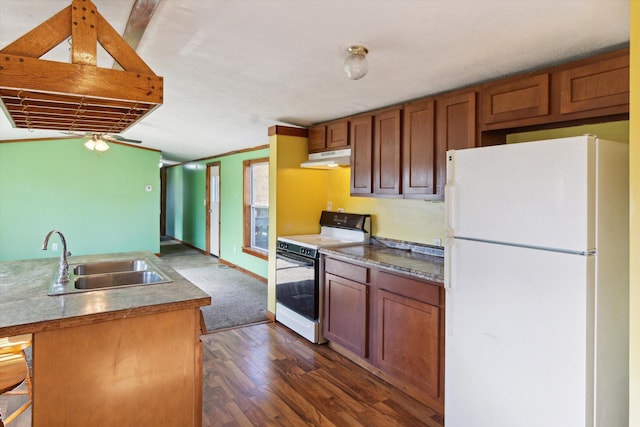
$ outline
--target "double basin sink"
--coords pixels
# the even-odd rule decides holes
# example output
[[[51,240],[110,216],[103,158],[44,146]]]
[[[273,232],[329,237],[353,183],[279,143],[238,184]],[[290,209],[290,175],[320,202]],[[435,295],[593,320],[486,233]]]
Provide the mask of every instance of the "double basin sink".
[[[163,283],[171,281],[158,267],[148,260],[140,259],[125,259],[127,260],[104,261],[90,262],[70,265],[70,281],[62,284],[55,283],[56,274],[50,285],[48,295],[59,295],[80,292],[136,286]]]

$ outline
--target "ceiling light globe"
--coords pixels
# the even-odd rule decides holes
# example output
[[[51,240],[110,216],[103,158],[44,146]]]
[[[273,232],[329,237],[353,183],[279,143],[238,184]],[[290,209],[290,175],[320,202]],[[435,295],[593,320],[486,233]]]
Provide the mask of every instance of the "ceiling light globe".
[[[102,138],[98,139],[95,146],[95,150],[101,152],[107,151],[110,147],[109,146]]]
[[[96,144],[96,142],[92,139],[90,139],[84,143],[84,146],[88,149],[92,151],[95,150]]]
[[[366,75],[368,71],[368,62],[366,58],[368,51],[364,46],[353,46],[348,49],[349,54],[344,63],[344,71],[349,79],[356,80],[360,79]]]

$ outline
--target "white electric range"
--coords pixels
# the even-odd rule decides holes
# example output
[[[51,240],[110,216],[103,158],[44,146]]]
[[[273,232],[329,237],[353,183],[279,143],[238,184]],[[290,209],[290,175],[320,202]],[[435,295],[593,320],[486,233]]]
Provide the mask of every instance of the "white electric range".
[[[277,237],[276,282],[276,320],[294,331],[313,343],[323,343],[321,322],[322,292],[319,274],[319,248],[342,246],[361,243],[368,243],[370,238],[370,215],[323,211],[320,218],[321,233],[317,234],[283,236]]]

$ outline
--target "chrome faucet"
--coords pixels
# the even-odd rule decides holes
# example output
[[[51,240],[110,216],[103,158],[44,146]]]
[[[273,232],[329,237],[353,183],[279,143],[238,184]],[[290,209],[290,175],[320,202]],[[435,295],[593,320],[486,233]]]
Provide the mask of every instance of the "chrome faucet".
[[[66,241],[64,235],[59,231],[55,230],[51,230],[46,236],[43,243],[42,248],[43,250],[47,250],[47,247],[50,236],[54,233],[58,234],[61,240],[63,246],[62,251],[59,262],[59,268],[58,273],[55,284],[63,284],[69,282],[69,267],[67,257],[71,255],[71,252],[68,252],[67,247]]]

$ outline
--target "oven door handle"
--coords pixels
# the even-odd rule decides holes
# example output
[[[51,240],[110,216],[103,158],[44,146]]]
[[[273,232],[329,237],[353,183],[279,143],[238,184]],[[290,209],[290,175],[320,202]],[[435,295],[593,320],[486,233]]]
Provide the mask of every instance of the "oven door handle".
[[[315,260],[298,255],[294,254],[281,252],[277,252],[276,257],[296,264],[301,267],[313,267],[314,262]]]

